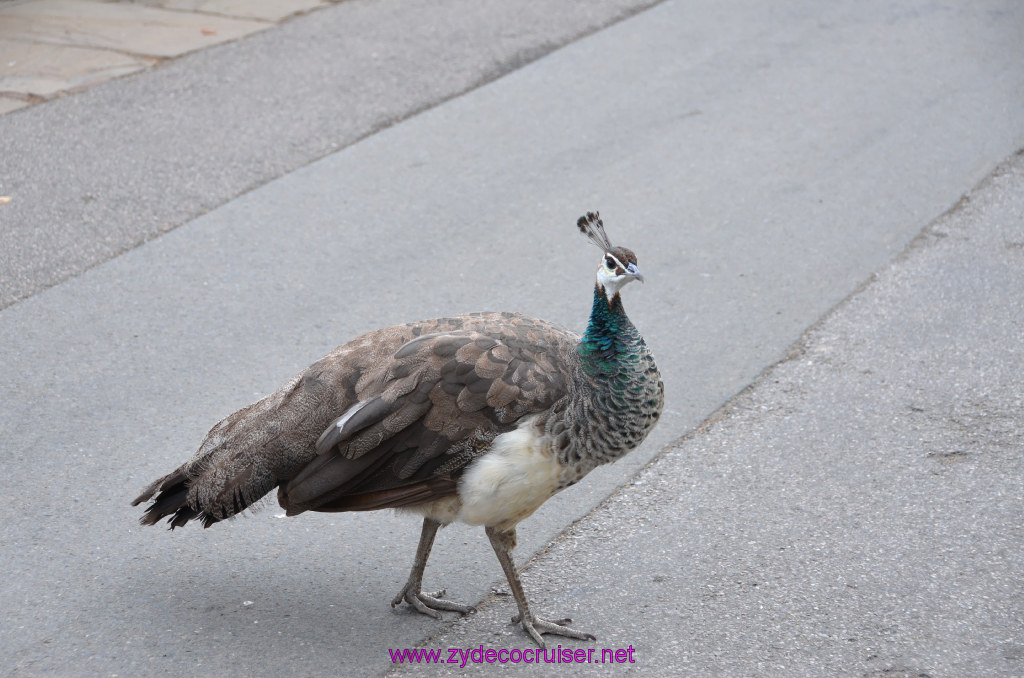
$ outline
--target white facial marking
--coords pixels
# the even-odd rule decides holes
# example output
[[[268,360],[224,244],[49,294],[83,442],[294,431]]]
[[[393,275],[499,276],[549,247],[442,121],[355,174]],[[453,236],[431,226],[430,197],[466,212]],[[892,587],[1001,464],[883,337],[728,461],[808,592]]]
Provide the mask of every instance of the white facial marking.
[[[610,253],[606,253],[597,274],[598,281],[604,289],[607,297],[611,299],[621,288],[634,279],[643,280],[636,266],[632,263],[625,265],[616,257]],[[620,275],[615,273],[617,268],[621,268],[626,272]]]

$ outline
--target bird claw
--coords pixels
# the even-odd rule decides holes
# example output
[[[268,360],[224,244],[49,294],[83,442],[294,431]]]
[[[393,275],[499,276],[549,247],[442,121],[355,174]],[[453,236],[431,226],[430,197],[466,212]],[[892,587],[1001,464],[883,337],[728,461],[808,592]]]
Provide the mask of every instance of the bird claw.
[[[453,611],[464,614],[477,612],[474,607],[457,603],[443,598],[446,592],[445,588],[433,593],[426,593],[408,583],[390,603],[393,608],[400,604],[404,601],[421,613],[436,619],[442,619],[439,610]]]
[[[532,616],[524,622],[520,614],[512,616],[512,622],[520,624],[542,649],[546,649],[546,645],[540,634],[547,633],[584,640],[597,640],[594,635],[565,626],[573,621],[567,618],[551,621]]]

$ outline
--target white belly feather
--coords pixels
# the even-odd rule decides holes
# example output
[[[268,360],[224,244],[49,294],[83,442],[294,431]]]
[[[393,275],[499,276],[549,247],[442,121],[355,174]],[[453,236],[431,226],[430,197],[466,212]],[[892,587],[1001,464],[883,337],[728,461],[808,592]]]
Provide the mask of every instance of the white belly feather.
[[[445,523],[457,520],[472,525],[494,526],[505,531],[530,515],[556,492],[563,469],[557,462],[545,437],[527,419],[516,429],[496,437],[490,449],[468,467],[458,483],[458,496],[411,508],[409,509]]]
[[[491,449],[469,467],[459,481],[459,494],[462,506],[456,519],[469,524],[495,526],[506,530],[530,515],[555,493],[562,468],[557,462],[548,443],[528,421],[522,426],[495,439]]]

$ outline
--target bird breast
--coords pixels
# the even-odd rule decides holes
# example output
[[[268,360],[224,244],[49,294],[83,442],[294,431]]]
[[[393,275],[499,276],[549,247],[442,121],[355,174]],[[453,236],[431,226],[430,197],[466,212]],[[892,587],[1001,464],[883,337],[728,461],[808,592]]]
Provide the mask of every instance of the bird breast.
[[[530,417],[517,428],[495,438],[490,449],[467,469],[460,480],[458,491],[462,506],[456,519],[469,524],[491,526],[507,530],[530,515],[559,489],[560,476],[564,470],[553,452],[550,439],[534,425],[534,418]]]

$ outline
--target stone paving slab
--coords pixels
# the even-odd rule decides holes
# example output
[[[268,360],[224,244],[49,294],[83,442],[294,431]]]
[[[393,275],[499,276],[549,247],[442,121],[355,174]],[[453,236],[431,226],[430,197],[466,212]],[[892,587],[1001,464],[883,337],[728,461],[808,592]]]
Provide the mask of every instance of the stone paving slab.
[[[271,25],[267,22],[164,10],[130,3],[108,3],[77,0],[35,0],[31,2],[0,7],[0,38],[15,40],[102,49],[159,57],[171,57],[239,38],[264,30]]]
[[[55,45],[0,39],[0,92],[14,93],[45,98],[52,96],[61,91],[69,91],[96,84],[106,80],[142,70],[156,61],[155,59],[111,51],[61,45]],[[22,105],[30,103],[26,99]]]
[[[0,115],[29,106],[30,102],[26,100],[4,96],[0,96]]]
[[[16,0],[0,3],[0,95],[0,115],[70,91],[77,91],[108,80],[145,69],[161,58],[175,57],[195,50],[240,38],[262,30],[292,15],[309,11],[331,0],[141,0],[137,2],[99,2],[91,0]]]
[[[172,10],[215,14],[232,17],[260,19],[268,21],[279,21],[291,15],[310,10],[323,4],[328,0],[139,0],[138,4]]]

